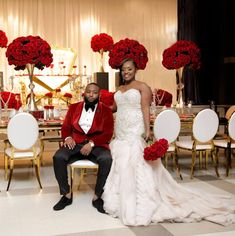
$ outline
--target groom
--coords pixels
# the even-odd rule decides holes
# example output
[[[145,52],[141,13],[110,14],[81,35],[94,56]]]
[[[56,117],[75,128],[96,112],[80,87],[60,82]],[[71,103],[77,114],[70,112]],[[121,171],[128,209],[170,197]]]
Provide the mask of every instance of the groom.
[[[72,162],[77,160],[88,159],[99,165],[94,197],[93,196],[92,204],[99,212],[104,213],[103,204],[101,197],[105,183],[111,167],[112,161],[111,154],[109,148],[109,141],[112,139],[114,123],[111,109],[99,101],[100,87],[95,83],[91,83],[86,86],[84,94],[84,101],[70,105],[62,126],[61,132],[64,144],[55,154],[53,158],[54,170],[56,178],[57,179],[62,197],[58,203],[52,208],[57,211],[61,210],[72,203],[72,199],[68,180],[67,165]]]

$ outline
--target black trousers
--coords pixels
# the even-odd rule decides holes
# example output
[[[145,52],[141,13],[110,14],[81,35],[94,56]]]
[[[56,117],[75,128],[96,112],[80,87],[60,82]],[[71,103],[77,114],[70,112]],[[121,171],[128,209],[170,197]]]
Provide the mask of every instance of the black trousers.
[[[106,149],[102,147],[94,147],[89,155],[85,156],[80,153],[80,149],[82,148],[83,144],[77,144],[74,149],[70,149],[66,147],[62,147],[55,153],[53,157],[53,161],[55,176],[58,182],[60,190],[60,195],[65,195],[70,192],[70,187],[68,181],[68,176],[67,165],[77,160],[88,159],[95,163],[99,166],[97,175],[97,179],[95,189],[95,194],[99,197],[101,197],[105,183],[111,167],[112,161],[110,150]]]

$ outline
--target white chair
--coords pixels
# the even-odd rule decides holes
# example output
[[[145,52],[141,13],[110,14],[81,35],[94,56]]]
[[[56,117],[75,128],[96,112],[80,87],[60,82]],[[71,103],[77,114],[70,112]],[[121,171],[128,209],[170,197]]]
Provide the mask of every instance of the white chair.
[[[217,158],[218,158],[219,150],[219,149],[223,149],[227,151],[227,156],[226,173],[227,177],[229,174],[229,169],[231,168],[232,150],[233,149],[235,149],[235,142],[234,144],[235,138],[235,113],[233,113],[230,117],[228,123],[228,134],[226,138],[224,139],[218,140],[214,140],[214,146],[215,144]]]
[[[98,164],[96,164],[89,160],[85,159],[86,160],[78,160],[70,164],[70,179],[71,195],[73,198],[73,187],[74,177],[75,169],[79,169],[80,171],[79,181],[78,185],[78,189],[79,189],[82,182],[87,169],[97,170],[98,168]]]
[[[204,151],[206,155],[205,164],[206,164],[208,159],[208,155],[211,154],[211,155],[215,164],[215,170],[218,177],[219,177],[218,168],[217,169],[218,160],[215,155],[214,150],[214,146],[213,139],[218,129],[219,124],[219,120],[217,115],[216,112],[210,109],[204,109],[197,114],[193,122],[193,140],[182,140],[176,141],[176,146],[180,149],[190,150],[192,153],[191,176],[191,178],[193,178],[194,172],[194,168],[197,155],[199,152],[199,156],[201,162],[203,153]]]
[[[167,169],[167,164],[169,153],[173,159],[175,167],[176,165],[177,172],[182,180],[182,176],[180,172],[180,168],[178,162],[178,155],[177,157],[175,142],[179,134],[180,130],[180,120],[179,116],[174,110],[168,109],[167,110],[163,110],[156,118],[154,124],[154,129],[153,127],[154,135],[155,139],[158,140],[163,138],[167,140],[169,144],[169,147],[165,156],[165,165]]]
[[[38,125],[37,121],[31,114],[22,112],[23,113],[19,113],[12,117],[8,124],[7,129],[7,133],[8,139],[11,145],[11,147],[5,149],[5,153],[7,160],[7,167],[10,162],[10,173],[7,188],[8,192],[10,185],[12,177],[14,166],[15,161],[24,160],[29,160],[33,161],[35,167],[35,171],[36,175],[40,188],[42,188],[40,177],[40,148],[35,145],[38,139],[39,131]]]

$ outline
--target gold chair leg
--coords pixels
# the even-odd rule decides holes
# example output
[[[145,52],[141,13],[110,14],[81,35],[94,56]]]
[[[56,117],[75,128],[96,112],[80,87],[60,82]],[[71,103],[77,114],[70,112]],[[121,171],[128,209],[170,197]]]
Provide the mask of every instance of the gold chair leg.
[[[4,152],[4,162],[5,176],[6,181],[8,178],[8,170],[9,166],[8,161],[8,157]]]
[[[168,163],[167,158],[167,152],[164,156],[164,165],[167,170],[167,161]]]
[[[74,168],[70,166],[70,185],[71,199],[73,199],[73,186],[74,172]]]
[[[227,154],[227,158],[226,171],[226,176],[230,175],[229,174],[229,171],[231,167],[232,152],[231,148],[231,144],[229,143]]]
[[[173,160],[175,164],[178,176],[179,176],[182,181],[183,179],[180,171],[180,167],[178,163],[178,157],[177,153],[174,153],[173,156]]]
[[[43,165],[43,155],[45,146],[44,141],[41,140],[40,149],[41,151],[40,156],[40,160],[42,167]]]
[[[191,179],[193,179],[194,174],[194,170],[196,155],[196,151],[193,151],[192,153],[192,157],[191,170]]]
[[[215,168],[215,170],[217,177],[220,177],[218,170],[218,155],[215,155],[215,151],[213,151],[215,150],[211,151],[211,156],[212,154],[213,161]]]
[[[80,177],[78,185],[78,188],[77,189],[79,190],[81,184],[84,178],[85,173],[85,169],[83,167],[80,171]]]
[[[10,186],[11,181],[13,173],[14,165],[14,160],[11,159],[10,162],[10,171],[8,183],[6,191],[8,191]]]
[[[199,151],[199,167],[201,170],[203,166],[202,155],[202,151]]]
[[[205,151],[205,169],[207,169],[208,157],[208,151]]]
[[[34,165],[35,167],[35,173],[40,187],[42,190],[42,187],[40,179],[40,157],[36,158]]]

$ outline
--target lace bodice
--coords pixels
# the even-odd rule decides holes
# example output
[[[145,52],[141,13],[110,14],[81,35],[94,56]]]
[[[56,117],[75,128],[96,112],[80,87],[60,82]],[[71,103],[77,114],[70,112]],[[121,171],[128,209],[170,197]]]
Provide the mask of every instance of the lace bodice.
[[[119,91],[115,93],[115,94],[114,98],[117,105],[117,109],[115,125],[115,135],[117,139],[128,139],[132,138],[133,140],[133,136],[140,137],[144,132],[144,127],[143,116],[141,108],[141,95],[139,91],[140,90],[134,89],[133,88],[123,92]]]

